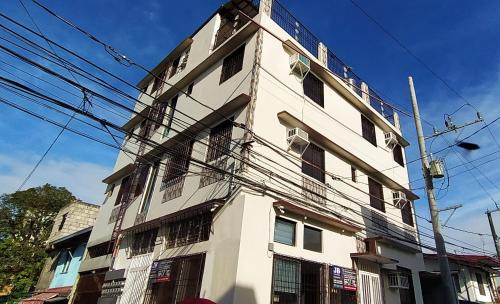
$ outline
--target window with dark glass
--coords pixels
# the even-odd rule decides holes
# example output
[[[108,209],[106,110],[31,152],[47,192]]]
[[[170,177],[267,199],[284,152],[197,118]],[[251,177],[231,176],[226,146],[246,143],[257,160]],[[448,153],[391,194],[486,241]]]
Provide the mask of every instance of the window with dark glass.
[[[411,226],[414,226],[412,210],[412,205],[410,201],[407,201],[401,209],[402,219],[403,222]]]
[[[208,162],[216,160],[225,155],[229,155],[230,151],[233,124],[232,120],[226,120],[220,124],[210,130],[209,142],[206,160]]]
[[[166,248],[174,248],[209,240],[211,222],[212,224],[212,212],[206,212],[204,213],[189,217],[184,219],[169,223],[166,244]]]
[[[316,103],[322,107],[324,107],[324,86],[323,82],[311,73],[309,72],[306,76],[303,81],[303,86],[304,94]]]
[[[353,182],[357,182],[357,171],[355,167],[351,166],[351,179]]]
[[[304,240],[303,244],[304,249],[305,249],[318,252],[322,252],[322,231],[318,229],[312,227],[306,226],[304,226]]]
[[[325,175],[324,171],[325,167],[325,151],[321,148],[312,143],[311,142],[305,151],[302,156],[302,173],[303,173],[323,183],[325,182]]]
[[[486,295],[485,290],[485,289],[482,276],[480,273],[475,273],[476,279],[478,286],[480,295]]]
[[[115,206],[121,203],[122,199],[123,199],[123,195],[129,191],[131,186],[130,181],[130,176],[125,176],[121,181],[120,189],[119,189],[115,203]]]
[[[383,193],[383,189],[382,185],[371,178],[368,178],[368,182],[370,199],[370,206],[383,212],[385,212],[385,206]]]
[[[194,86],[194,82],[193,82],[188,86],[187,90],[187,94],[190,95],[192,94]]]
[[[158,261],[159,264],[163,264],[168,263],[170,268],[169,276],[167,280],[157,281],[150,281],[151,292],[147,292],[144,303],[148,304],[159,303],[169,304],[184,303],[185,300],[199,299],[204,268],[205,254],[198,254],[189,256],[181,257]]]
[[[149,171],[150,166],[148,165],[142,165],[137,169],[135,169],[140,171],[134,174],[139,174],[134,177],[138,179],[137,184],[136,184],[134,193],[134,197],[136,197],[142,194],[144,190],[146,183]]]
[[[416,302],[415,298],[413,282],[413,278],[411,270],[409,269],[397,266],[397,271],[408,278],[408,287],[410,288],[403,288],[399,289],[400,301],[401,304],[415,304]]]
[[[295,235],[296,223],[292,221],[278,217],[275,219],[274,240],[274,241],[280,243],[293,246],[295,243]]]
[[[361,115],[362,131],[362,137],[375,146],[377,146],[376,136],[375,129],[375,125],[367,118],[363,115]]]
[[[158,232],[158,228],[154,228],[152,229],[135,233],[132,238],[132,243],[130,247],[130,255],[133,256],[148,253],[153,251],[156,241],[157,234]]]
[[[397,144],[394,146],[393,153],[393,157],[395,162],[404,167],[405,166],[403,156],[403,150],[401,146],[402,145]]]
[[[65,222],[67,218],[68,213],[66,213],[62,215],[61,221],[58,227],[58,229],[59,231],[62,230],[63,226],[64,227]]]
[[[189,167],[193,144],[192,140],[179,144],[176,148],[175,151],[165,163],[164,174],[162,181],[162,189],[167,187],[173,183],[175,183],[179,178],[183,178],[188,171]]]
[[[221,75],[220,80],[220,84],[224,82],[242,70],[244,57],[245,45],[242,45],[236,50],[225,58],[224,58],[223,62]]]
[[[162,70],[157,76],[157,77],[154,78],[153,85],[151,93],[153,93],[155,92],[163,86],[163,82],[165,77],[166,70]]]

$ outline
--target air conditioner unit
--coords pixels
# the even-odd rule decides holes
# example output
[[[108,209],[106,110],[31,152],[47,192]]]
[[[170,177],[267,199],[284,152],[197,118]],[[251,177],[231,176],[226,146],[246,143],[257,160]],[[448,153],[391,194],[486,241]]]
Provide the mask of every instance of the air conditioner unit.
[[[404,289],[409,289],[409,282],[408,275],[400,272],[391,272],[389,273],[388,274],[388,284],[389,288]]]
[[[398,140],[396,136],[393,132],[388,132],[384,134],[386,146],[392,149],[398,144]]]
[[[299,75],[302,79],[309,73],[310,69],[310,62],[309,58],[308,58],[303,55],[298,53],[294,53],[294,54],[290,56],[290,63],[291,73],[294,73]]]
[[[402,209],[407,202],[407,198],[405,193],[401,191],[393,191],[393,200],[394,206],[395,206],[400,209]]]
[[[297,127],[295,128],[288,128],[287,131],[287,135],[288,151],[292,150],[293,151],[302,155],[305,150],[309,144],[309,137],[307,132]]]

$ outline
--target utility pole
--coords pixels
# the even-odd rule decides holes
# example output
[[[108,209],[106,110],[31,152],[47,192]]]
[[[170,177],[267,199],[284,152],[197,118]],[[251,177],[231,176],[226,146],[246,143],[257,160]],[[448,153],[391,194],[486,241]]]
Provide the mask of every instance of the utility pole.
[[[489,210],[486,211],[486,213],[488,217],[490,227],[496,250],[498,260],[499,258],[500,260],[500,242],[498,237],[496,233],[492,217],[492,213],[500,210],[499,208],[496,209],[491,211]]]
[[[439,218],[439,213],[436,202],[432,177],[430,174],[429,162],[427,158],[427,154],[418,105],[412,77],[408,78],[416,129],[418,137],[418,141],[420,152],[422,166],[425,182],[433,229],[435,241],[440,267],[440,274],[444,289],[446,303],[453,304],[457,304],[457,299],[456,294],[452,280],[444,239],[441,230],[441,226]]]

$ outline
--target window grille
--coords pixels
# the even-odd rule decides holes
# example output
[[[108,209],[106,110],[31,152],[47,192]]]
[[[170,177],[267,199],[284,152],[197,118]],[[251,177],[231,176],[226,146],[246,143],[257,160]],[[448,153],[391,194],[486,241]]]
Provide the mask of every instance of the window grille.
[[[93,247],[88,247],[88,254],[90,258],[93,258],[109,254],[113,253],[112,252],[112,248],[115,246],[110,246],[109,241],[96,245],[92,246]]]
[[[363,115],[361,115],[362,129],[362,137],[375,146],[377,146],[375,128],[374,124],[367,118]]]
[[[383,189],[382,185],[371,178],[368,178],[368,182],[370,199],[370,206],[374,208],[383,212],[385,212],[385,205],[383,193]]]
[[[325,175],[324,171],[325,165],[325,151],[321,148],[312,143],[310,143],[302,156],[303,161],[302,162],[302,173],[303,173],[323,183],[325,182]]]
[[[150,166],[148,165],[144,165],[139,168],[139,172],[138,181],[135,188],[134,193],[134,197],[137,197],[143,193],[144,189],[147,179],[149,171]]]
[[[180,56],[176,58],[172,63],[169,75],[169,79],[170,78],[176,74],[178,69],[181,57]]]
[[[322,107],[324,107],[324,85],[322,81],[311,73],[308,73],[304,79],[303,82],[303,86],[304,94],[316,103]]]
[[[220,80],[220,84],[221,84],[242,70],[244,57],[245,43],[236,50],[225,58],[224,57],[222,68]]]
[[[154,78],[153,85],[151,93],[155,93],[158,90],[163,86],[163,81],[165,77],[166,69],[164,69]]]
[[[151,121],[152,126],[149,131],[149,133],[147,137],[150,138],[163,123],[168,105],[166,102],[162,102],[154,101],[150,111],[149,115],[148,115]]]
[[[158,230],[158,228],[154,228],[149,230],[135,233],[132,237],[132,243],[130,249],[130,256],[134,256],[136,255],[148,253],[153,251],[156,241]]]
[[[184,183],[185,177],[188,172],[190,161],[193,145],[193,141],[189,140],[178,145],[173,155],[169,155],[166,162],[164,170],[164,175],[162,181],[161,190],[165,190],[163,198],[163,202],[173,199],[182,195],[182,191]]]
[[[120,204],[122,200],[124,193],[127,193],[130,189],[131,185],[131,181],[130,176],[125,176],[121,181],[121,183],[119,191],[115,202],[115,206]]]
[[[168,230],[166,242],[166,248],[173,248],[196,243],[208,240],[212,221],[212,212],[206,212],[201,214],[184,219],[169,223],[168,226]]]

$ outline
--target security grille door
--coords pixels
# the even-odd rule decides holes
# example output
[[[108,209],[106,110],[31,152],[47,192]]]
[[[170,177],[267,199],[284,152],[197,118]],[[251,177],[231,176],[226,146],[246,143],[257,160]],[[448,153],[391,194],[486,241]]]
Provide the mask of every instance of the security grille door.
[[[380,278],[378,274],[368,272],[360,271],[360,298],[361,304],[383,304],[381,289]]]
[[[134,304],[143,302],[143,297],[145,293],[147,285],[147,281],[150,271],[152,260],[152,253],[141,255],[132,257],[131,265],[128,272],[126,281],[124,287],[122,296],[119,303],[122,304]]]

